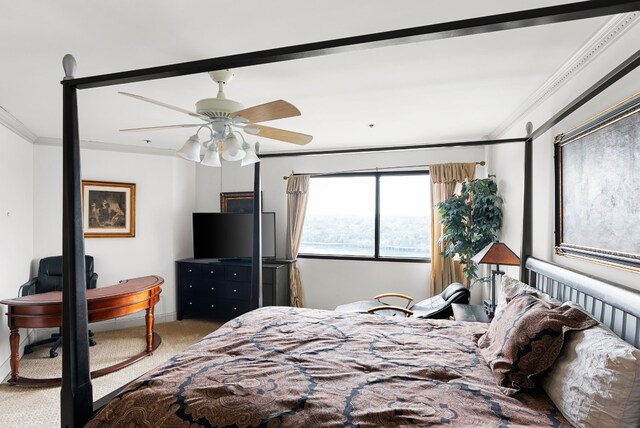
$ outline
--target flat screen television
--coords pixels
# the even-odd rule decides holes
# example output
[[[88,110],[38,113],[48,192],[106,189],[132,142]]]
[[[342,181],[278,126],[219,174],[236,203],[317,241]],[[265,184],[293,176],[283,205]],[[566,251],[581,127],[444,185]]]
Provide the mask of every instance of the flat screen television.
[[[244,259],[253,257],[253,213],[207,213],[193,213],[193,240],[194,258],[198,259],[207,258]],[[275,221],[275,212],[262,212],[262,257],[267,258],[273,258],[276,254]]]

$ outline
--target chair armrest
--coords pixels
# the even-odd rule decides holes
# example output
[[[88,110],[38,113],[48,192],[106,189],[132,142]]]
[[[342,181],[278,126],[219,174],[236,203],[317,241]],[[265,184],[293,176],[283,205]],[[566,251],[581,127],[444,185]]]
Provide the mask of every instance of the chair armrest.
[[[89,281],[89,284],[87,284],[87,288],[90,289],[96,288],[98,275],[97,273],[93,273]]]
[[[368,313],[374,313],[381,310],[389,310],[401,312],[407,316],[409,316],[413,315],[413,311],[409,309],[397,306],[389,305],[380,305],[382,306],[378,306],[371,308],[368,309]]]
[[[380,301],[380,299],[390,297],[395,297],[402,298],[407,300],[406,308],[409,308],[410,304],[413,300],[413,297],[410,296],[402,293],[397,293],[391,292],[389,293],[385,293],[379,294],[373,297],[373,299]]]
[[[37,281],[37,277],[35,277],[19,287],[18,296],[19,297],[28,295],[33,294],[32,292],[35,285]]]

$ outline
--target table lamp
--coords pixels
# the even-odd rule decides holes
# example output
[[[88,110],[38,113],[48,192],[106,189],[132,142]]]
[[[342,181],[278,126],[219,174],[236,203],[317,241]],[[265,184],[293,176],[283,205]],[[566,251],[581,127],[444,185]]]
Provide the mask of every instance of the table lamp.
[[[478,264],[496,264],[496,269],[492,270],[491,283],[491,300],[485,300],[484,305],[485,311],[489,317],[493,317],[495,310],[495,279],[496,275],[504,275],[505,272],[500,271],[500,265],[520,265],[520,258],[505,244],[497,241],[491,243],[485,247],[470,259]]]

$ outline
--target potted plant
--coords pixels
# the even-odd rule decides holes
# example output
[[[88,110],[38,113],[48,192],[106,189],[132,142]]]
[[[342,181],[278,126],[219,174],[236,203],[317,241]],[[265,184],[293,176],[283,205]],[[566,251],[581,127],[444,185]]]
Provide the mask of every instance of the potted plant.
[[[477,264],[470,259],[487,245],[496,239],[496,235],[502,225],[502,198],[497,195],[497,184],[493,175],[488,178],[478,179],[464,182],[460,193],[452,196],[438,205],[441,221],[444,227],[444,233],[438,242],[445,245],[442,256],[451,258],[458,255],[464,267],[463,271],[467,279],[467,287],[473,279],[477,278]]]

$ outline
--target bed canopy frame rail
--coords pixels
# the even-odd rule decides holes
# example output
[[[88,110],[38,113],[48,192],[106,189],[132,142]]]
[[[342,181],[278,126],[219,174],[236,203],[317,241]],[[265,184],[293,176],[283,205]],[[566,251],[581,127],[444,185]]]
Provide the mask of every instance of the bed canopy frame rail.
[[[635,347],[640,348],[640,292],[560,266],[537,259],[530,256],[526,261],[526,267],[528,271],[528,284],[563,302],[572,301],[580,305],[595,318],[613,331],[621,338]]]
[[[66,427],[84,426],[94,409],[88,362],[87,317],[84,277],[84,242],[81,211],[80,139],[78,129],[77,90],[187,75],[221,69],[243,67],[333,54],[337,53],[423,41],[442,39],[585,19],[640,10],[640,0],[592,0],[581,2],[461,20],[332,40],[189,62],[81,78],[74,78],[75,60],[67,58],[65,79],[61,82],[63,86],[63,279],[63,323],[64,327],[62,388],[61,393],[61,426]],[[528,133],[525,143],[524,176],[524,206],[521,260],[526,260],[531,253],[531,196],[532,140],[549,128],[550,124],[563,118],[554,117],[533,134]],[[252,288],[260,282],[261,264],[260,251],[254,251],[252,267]],[[623,72],[608,77],[600,84],[600,88],[608,87],[637,65],[638,53],[633,64]],[[259,166],[255,167],[254,181],[255,194],[254,207],[260,207],[260,191]],[[259,210],[254,208],[254,230],[259,238],[260,217]],[[567,108],[575,109],[589,98],[583,95]],[[259,304],[260,296],[256,295],[252,297],[252,304]]]

